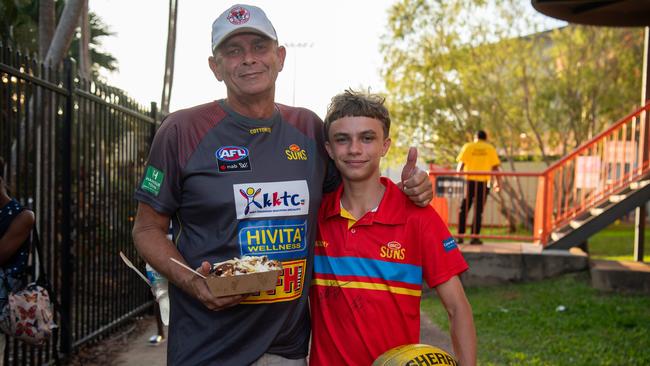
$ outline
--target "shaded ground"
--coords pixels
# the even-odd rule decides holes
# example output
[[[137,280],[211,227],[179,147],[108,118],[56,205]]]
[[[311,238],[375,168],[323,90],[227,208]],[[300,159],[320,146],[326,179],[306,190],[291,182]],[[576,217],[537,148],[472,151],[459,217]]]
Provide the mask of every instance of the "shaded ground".
[[[148,341],[150,337],[156,333],[156,325],[154,316],[147,316],[135,320],[110,337],[95,344],[84,347],[71,359],[68,365],[77,366],[107,366],[111,365],[120,366],[166,366],[167,341],[155,346],[150,345]],[[440,330],[425,314],[421,312],[421,343],[434,345],[453,354],[451,343],[448,333]]]
[[[147,316],[145,317],[136,319],[114,334],[107,338],[96,343],[83,347],[72,357],[67,365],[76,366],[98,366],[121,365],[146,365],[150,366],[165,365],[166,343],[156,347],[148,346],[147,339],[156,332],[156,326],[154,316]],[[133,359],[135,363],[130,363],[131,353],[135,356],[138,352],[154,357],[162,354],[160,361],[145,361],[141,362],[134,358]],[[144,352],[138,350],[139,345],[149,348]]]

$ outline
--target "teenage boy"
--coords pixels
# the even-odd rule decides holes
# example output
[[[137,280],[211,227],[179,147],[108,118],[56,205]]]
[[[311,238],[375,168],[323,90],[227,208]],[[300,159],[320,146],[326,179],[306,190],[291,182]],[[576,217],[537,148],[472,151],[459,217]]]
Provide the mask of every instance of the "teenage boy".
[[[437,292],[449,315],[451,336],[455,354],[461,365],[476,365],[476,338],[471,309],[458,276],[468,268],[452,236],[432,207],[419,208],[412,204],[389,179],[380,176],[379,163],[392,144],[389,137],[390,118],[381,96],[364,94],[349,90],[332,98],[325,120],[326,150],[340,171],[343,182],[337,190],[324,196],[318,215],[318,237],[315,250],[314,278],[310,292],[312,319],[312,347],[310,353],[310,366],[329,365],[369,365],[385,351],[403,344],[419,343],[420,321],[420,302],[423,278]]]

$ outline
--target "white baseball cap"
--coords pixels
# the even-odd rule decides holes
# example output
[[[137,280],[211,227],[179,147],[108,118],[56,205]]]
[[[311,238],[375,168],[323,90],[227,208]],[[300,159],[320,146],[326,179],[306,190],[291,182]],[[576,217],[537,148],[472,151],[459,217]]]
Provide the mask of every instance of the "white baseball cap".
[[[212,52],[228,37],[240,33],[251,32],[260,34],[277,41],[277,34],[272,24],[262,9],[258,7],[249,5],[238,4],[232,6],[218,17],[212,24]]]

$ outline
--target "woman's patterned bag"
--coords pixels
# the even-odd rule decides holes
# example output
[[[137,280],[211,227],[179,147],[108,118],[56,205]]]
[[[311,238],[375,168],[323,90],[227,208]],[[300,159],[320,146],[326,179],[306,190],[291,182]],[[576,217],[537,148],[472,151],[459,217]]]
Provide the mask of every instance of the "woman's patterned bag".
[[[21,278],[14,277],[13,272],[0,269],[0,277],[2,281],[0,293],[0,303],[6,303],[0,310],[0,330],[4,333],[32,345],[42,345],[50,338],[56,325],[53,320],[54,316],[52,302],[47,288],[50,288],[39,257],[39,239],[35,228],[32,237],[32,267],[34,271],[33,277],[36,281],[25,286]]]
[[[25,288],[15,293],[9,293],[8,306],[3,310],[9,313],[0,317],[5,320],[0,326],[4,333],[33,345],[41,345],[51,337],[53,330],[56,326],[53,320],[52,304],[47,290],[43,287],[35,283],[31,283]]]

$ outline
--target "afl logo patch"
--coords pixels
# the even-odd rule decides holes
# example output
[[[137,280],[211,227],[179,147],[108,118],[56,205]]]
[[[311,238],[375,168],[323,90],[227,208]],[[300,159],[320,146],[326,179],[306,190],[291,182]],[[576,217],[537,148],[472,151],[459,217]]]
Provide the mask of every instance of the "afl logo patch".
[[[218,164],[218,168],[220,172],[249,171],[251,170],[249,155],[249,151],[245,147],[235,146],[225,146],[220,148],[214,153]]]
[[[235,25],[240,25],[246,23],[250,18],[250,14],[248,10],[242,7],[235,7],[230,10],[230,13],[227,18],[229,22]]]

